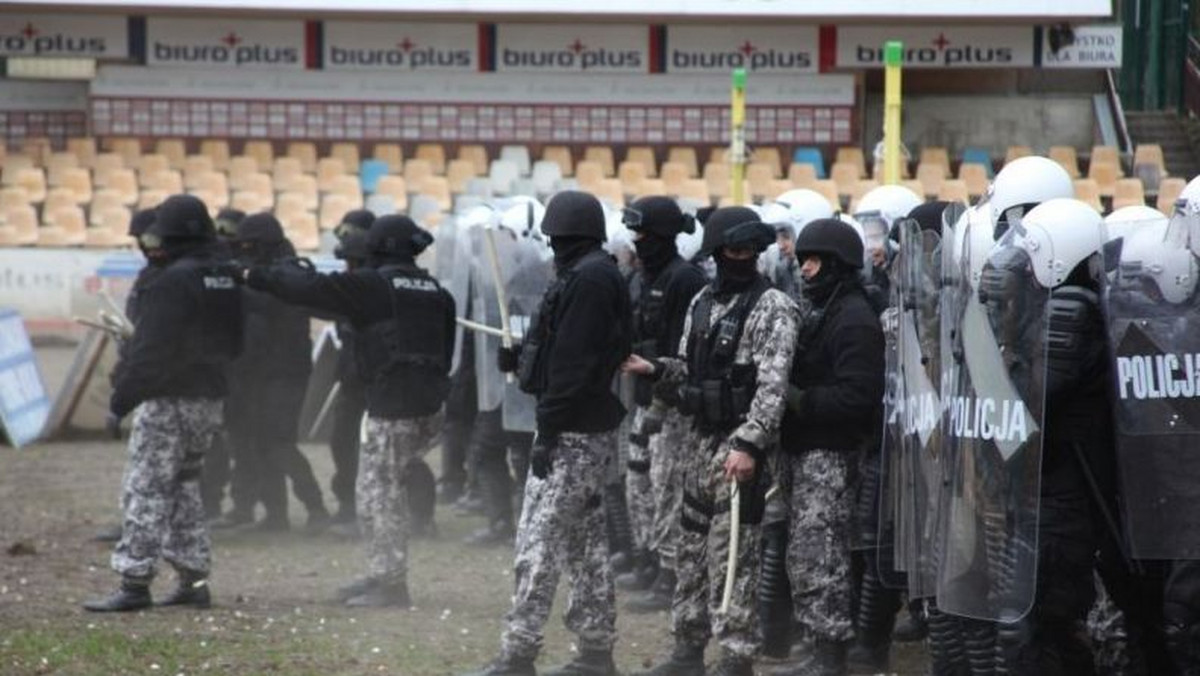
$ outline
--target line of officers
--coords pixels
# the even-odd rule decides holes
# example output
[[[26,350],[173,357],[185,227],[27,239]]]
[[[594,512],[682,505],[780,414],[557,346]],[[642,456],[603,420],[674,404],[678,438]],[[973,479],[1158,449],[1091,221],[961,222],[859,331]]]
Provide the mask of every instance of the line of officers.
[[[404,216],[382,216],[365,227],[363,261],[342,273],[319,274],[299,258],[234,265],[213,246],[216,232],[203,204],[185,195],[167,199],[146,229],[162,272],[138,291],[137,327],[114,378],[113,417],[135,416],[122,498],[125,528],[112,560],[123,581],[115,595],[87,605],[91,610],[127,610],[150,605],[149,587],[160,556],[177,569],[180,585],[163,603],[207,605],[210,552],[200,486],[201,460],[221,434],[225,365],[242,351],[243,284],[351,328],[365,401],[355,503],[368,554],[368,574],[338,592],[356,605],[407,605],[407,468],[439,439],[447,400],[468,356],[491,361],[508,377],[474,383],[499,392],[501,429],[534,431],[516,533],[515,588],[497,659],[476,674],[532,674],[560,574],[570,578],[565,623],[576,636],[577,656],[553,674],[614,674],[616,587],[610,543],[627,519],[635,545],[622,586],[648,589],[633,609],[670,608],[674,646],[647,674],[751,674],[758,659],[780,674],[842,674],[848,665],[886,669],[894,619],[906,592],[918,622],[927,625],[934,674],[1089,673],[1106,664],[1130,673],[1193,673],[1195,574],[1185,562],[1195,550],[1180,512],[1192,493],[1176,481],[1165,501],[1150,467],[1132,481],[1122,452],[1147,445],[1145,433],[1125,435],[1114,383],[1111,288],[1137,291],[1125,314],[1158,310],[1167,338],[1186,342],[1179,302],[1162,288],[1196,283],[1190,236],[1200,228],[1187,190],[1174,220],[1141,214],[1109,229],[1093,210],[1071,199],[1072,183],[1051,161],[1034,157],[1011,163],[998,175],[987,199],[966,211],[887,185],[864,197],[855,218],[834,214],[821,196],[797,190],[760,209],[725,207],[701,214],[702,228],[669,197],[642,197],[613,220],[592,196],[570,190],[527,210],[524,228],[455,222],[438,227],[437,279],[415,264],[434,237]],[[1148,345],[1181,355],[1189,348],[1142,329],[1126,360],[1144,355]],[[455,320],[467,316],[509,325],[467,338]],[[485,311],[496,286],[508,292],[508,313]],[[631,383],[632,412],[622,402],[620,380]],[[623,472],[627,506],[611,485]],[[684,240],[700,244],[696,255],[679,253]],[[1187,446],[1163,441],[1164,457]],[[634,256],[618,244],[629,232]]]

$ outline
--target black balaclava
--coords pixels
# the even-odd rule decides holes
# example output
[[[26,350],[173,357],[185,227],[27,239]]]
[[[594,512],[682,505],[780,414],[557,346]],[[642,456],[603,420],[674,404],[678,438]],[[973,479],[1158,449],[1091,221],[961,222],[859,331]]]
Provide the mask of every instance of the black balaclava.
[[[550,236],[550,246],[554,253],[554,259],[556,270],[561,272],[567,269],[586,254],[601,248],[601,242],[591,237],[579,236]]]
[[[758,277],[758,255],[742,260],[729,259],[723,255],[723,248],[718,248],[713,254],[717,270],[716,274],[714,290],[717,295],[724,296],[739,293],[750,287]]]
[[[823,305],[839,287],[854,283],[858,278],[858,271],[851,269],[831,254],[818,254],[821,260],[821,267],[818,273],[810,280],[804,280],[802,286],[802,294],[815,305]]]
[[[653,278],[677,256],[677,250],[674,237],[668,238],[652,232],[644,231],[642,237],[634,242],[637,255],[647,276]]]

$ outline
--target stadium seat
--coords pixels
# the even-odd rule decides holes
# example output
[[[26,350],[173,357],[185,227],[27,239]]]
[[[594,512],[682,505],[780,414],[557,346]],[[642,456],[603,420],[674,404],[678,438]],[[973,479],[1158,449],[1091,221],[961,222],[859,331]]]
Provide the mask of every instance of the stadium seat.
[[[772,178],[778,179],[783,177],[781,153],[776,146],[761,146],[753,149],[749,159],[751,163],[762,163],[768,165],[772,171]]]
[[[612,208],[624,208],[625,202],[623,188],[620,180],[615,178],[605,178],[598,182],[594,189],[589,191],[602,201],[606,203]]]
[[[203,200],[213,210],[224,208],[228,205],[229,197],[229,186],[226,174],[218,171],[214,171],[201,175],[198,179],[196,187],[190,189],[189,193],[194,195]]]
[[[74,193],[68,189],[62,188],[51,188],[46,193],[42,208],[43,214],[49,214],[53,213],[59,209],[78,206]]]
[[[199,154],[207,156],[212,160],[214,169],[221,171],[227,170],[231,155],[228,142],[222,139],[208,139],[202,141],[199,148]]]
[[[155,208],[173,194],[163,190],[155,189],[145,189],[140,192],[136,208],[140,210],[143,209]]]
[[[663,163],[660,172],[660,177],[663,181],[665,194],[678,194],[683,183],[691,178],[690,168],[684,162],[668,161]]]
[[[360,158],[358,144],[349,142],[339,142],[331,145],[329,157],[341,159],[344,166],[344,173],[357,173],[359,170]]]
[[[677,196],[679,200],[693,203],[696,207],[706,207],[711,205],[711,198],[707,182],[703,179],[695,178],[686,180],[681,186]]]
[[[377,216],[388,215],[397,213],[396,203],[390,196],[382,195],[377,193],[367,197],[364,208],[372,212]]]
[[[136,166],[139,177],[139,185],[143,186],[147,185],[146,181],[153,175],[159,172],[170,170],[170,164],[169,160],[165,155],[153,154],[149,154],[139,157]]]
[[[794,162],[789,166],[788,178],[796,187],[801,188],[809,187],[820,178],[817,171],[817,167],[810,163],[806,162]]]
[[[82,246],[86,240],[86,220],[81,208],[74,206],[65,206],[56,209],[43,219],[43,225],[39,231],[38,240],[39,246]]]
[[[189,189],[196,187],[200,176],[209,172],[214,171],[214,167],[212,158],[206,155],[191,155],[186,158],[184,164],[183,174],[185,186]]]
[[[114,171],[125,169],[125,161],[123,157],[115,153],[100,153],[94,158],[93,165],[93,184],[102,186],[106,184],[108,174]]]
[[[781,195],[795,188],[789,179],[772,179],[763,200],[775,200]]]
[[[544,148],[542,154],[542,159],[555,162],[559,165],[561,176],[566,177],[573,176],[574,172],[572,151],[568,146],[556,145],[549,145]]]
[[[959,168],[958,178],[963,181],[966,187],[968,195],[973,197],[977,197],[986,193],[989,182],[988,172],[985,166],[980,164],[963,162]]]
[[[531,159],[529,151],[527,147],[523,145],[506,145],[501,147],[498,159],[512,163],[517,169],[519,177],[526,177],[530,175],[531,167]]]
[[[629,146],[626,152],[625,162],[640,162],[645,168],[645,177],[654,178],[658,176],[656,153],[651,146]]]
[[[687,178],[692,179],[699,177],[699,165],[697,155],[695,148],[688,146],[674,146],[668,149],[667,162],[683,164],[687,171]]]
[[[476,170],[475,163],[469,159],[455,159],[448,162],[446,170],[446,176],[451,192],[456,194],[465,192],[469,181],[476,176]]]
[[[182,139],[163,138],[165,139],[158,139],[155,144],[155,154],[161,155],[167,157],[170,169],[181,170],[184,168],[184,162],[187,155],[186,142]]]
[[[1170,216],[1175,210],[1175,203],[1182,191],[1186,186],[1187,181],[1183,178],[1171,177],[1162,180],[1158,187],[1158,193],[1156,201],[1156,206],[1159,211]]]
[[[452,206],[452,200],[451,191],[447,180],[444,176],[432,175],[424,178],[417,190],[417,194],[432,198],[436,201],[440,210],[445,211],[449,211]]]
[[[1033,154],[1032,150],[1029,146],[1019,145],[1014,145],[1007,148],[1005,159],[1005,165],[1012,161],[1021,157],[1029,156]]]
[[[849,201],[847,209],[852,214],[857,212],[857,205],[866,194],[879,186],[879,181],[872,179],[858,180],[853,187],[853,191],[849,196]]]
[[[23,139],[21,143],[20,152],[25,155],[33,159],[35,166],[44,167],[46,160],[53,152],[53,143],[49,137],[41,136],[30,136]]]
[[[30,246],[38,243],[38,226],[36,212],[33,207],[27,204],[6,206],[0,204],[0,217],[2,221],[0,228],[0,245],[7,246]]]
[[[1165,163],[1164,155],[1161,145],[1157,144],[1138,144],[1135,150],[1133,164],[1136,171],[1136,167],[1146,165],[1153,166],[1158,169],[1160,176],[1165,177],[1169,176]]]
[[[831,169],[831,178],[837,186],[839,196],[849,196],[853,194],[854,186],[863,176],[861,169],[854,161],[836,161]]]
[[[406,179],[402,176],[396,175],[388,175],[379,179],[376,184],[376,189],[372,197],[391,197],[395,208],[402,211],[407,209],[408,204],[407,183]],[[324,224],[324,218],[320,219]]]
[[[584,159],[598,163],[602,168],[605,177],[615,177],[615,163],[612,148],[608,146],[587,146],[584,152]]]
[[[275,203],[275,209],[277,217],[282,221],[285,217],[290,215],[312,211],[311,202],[308,195],[296,192],[288,191],[278,193]]]
[[[274,161],[271,176],[275,190],[282,191],[290,189],[291,184],[294,179],[304,173],[302,159],[284,155],[277,157]]]
[[[88,208],[89,218],[89,223],[93,225],[100,225],[100,214],[106,211],[119,208],[126,208],[122,201],[122,196],[117,191],[106,189],[99,189],[94,192],[93,196]]]
[[[337,178],[346,175],[347,171],[347,167],[344,160],[340,158],[330,157],[325,157],[318,160],[316,177],[319,190],[323,192],[328,192]]]
[[[230,198],[229,207],[233,209],[239,210],[247,214],[257,213],[271,208],[271,205],[264,200],[262,195],[256,192],[244,190],[239,190],[234,192]]]
[[[900,185],[907,188],[915,194],[920,195],[923,188],[922,184],[917,179],[905,179],[900,182]]]
[[[275,191],[273,182],[271,178],[268,174],[257,172],[246,176],[239,189],[257,193],[266,200],[273,204]]]
[[[403,171],[404,163],[404,155],[402,145],[394,143],[378,143],[373,146],[372,155],[373,159],[381,160],[387,162],[389,167],[389,173],[398,174]]]
[[[386,161],[374,159],[361,160],[359,176],[363,191],[369,193],[373,193],[379,179],[384,176],[388,175],[390,171],[388,163]]]
[[[480,144],[463,144],[458,149],[456,159],[469,162],[472,168],[472,176],[483,176],[487,174],[490,159],[486,147]],[[447,163],[442,172],[437,171],[437,164],[433,165],[435,173],[442,173],[450,171]]]
[[[575,170],[575,178],[581,190],[593,192],[599,182],[605,179],[606,175],[603,165],[599,162],[591,160],[583,160],[576,165]]]
[[[445,175],[446,155],[445,148],[439,143],[421,143],[416,148],[414,157],[429,162],[433,174],[438,175]]]
[[[3,158],[2,181],[4,185],[16,185],[18,174],[23,171],[36,168],[33,161],[29,156],[19,155],[9,155]]]
[[[838,192],[838,185],[831,179],[823,179],[818,181],[810,188],[825,197],[829,202],[832,208],[836,211],[843,210]]]
[[[90,168],[97,153],[97,147],[95,139],[90,137],[73,137],[66,140],[66,151],[71,154],[77,157],[81,166]]]
[[[760,200],[766,197],[771,189],[771,182],[775,177],[775,171],[769,162],[752,162],[746,166],[745,177],[750,190],[747,197],[753,199]]]
[[[79,160],[74,154],[67,152],[60,152],[56,153],[51,153],[45,160],[45,167],[48,186],[55,187],[60,184],[61,174],[68,169],[77,168],[81,166]]]
[[[515,162],[503,158],[491,161],[488,176],[492,192],[497,195],[504,196],[511,194],[513,182],[520,178],[520,169]]]
[[[1144,187],[1141,180],[1137,178],[1123,178],[1117,180],[1115,184],[1112,206],[1114,210],[1127,206],[1146,206],[1145,196]]]
[[[92,226],[85,229],[85,236],[84,247],[111,248],[121,246],[129,246],[132,241],[127,234],[129,222],[131,218],[130,210],[121,207],[109,209],[100,214]]]
[[[1103,212],[1103,207],[1099,187],[1095,179],[1075,179],[1074,184],[1075,198],[1088,204],[1094,208],[1097,212]]]
[[[407,184],[414,187],[420,184],[420,181],[425,177],[433,174],[433,170],[432,166],[428,160],[414,158],[406,161],[404,166],[403,173],[404,178]]]
[[[835,164],[849,164],[854,166],[857,170],[856,178],[863,179],[868,177],[864,154],[862,148],[844,146],[837,149]],[[833,171],[831,167],[831,179]]]
[[[795,149],[792,160],[792,166],[798,165],[811,165],[815,177],[814,180],[826,178],[825,162],[822,152],[818,147],[804,146]],[[789,168],[789,177],[792,173],[792,168]],[[795,182],[795,178],[791,179]]]
[[[1124,177],[1124,173],[1118,148],[1112,146],[1099,145],[1093,146],[1089,160],[1089,164],[1100,163],[1108,163],[1117,167],[1119,173],[1117,178]]]
[[[1077,154],[1075,148],[1071,146],[1051,146],[1048,154],[1049,158],[1059,163],[1067,172],[1072,179],[1078,179],[1081,175],[1078,163]]]
[[[229,166],[228,175],[230,188],[234,190],[242,190],[248,177],[258,173],[260,169],[256,158],[243,155],[232,157],[229,162]]]
[[[731,189],[731,170],[729,165],[724,163],[710,161],[704,166],[703,178],[707,184],[710,197],[718,199],[729,196]]]
[[[989,180],[993,177],[993,167],[990,153],[986,149],[971,147],[963,149],[962,164],[978,164],[982,166],[986,169],[986,175]]]
[[[623,161],[618,168],[618,173],[617,177],[622,187],[624,194],[634,194],[643,180],[649,177],[645,163],[637,159]]]
[[[658,196],[666,194],[665,186],[661,178],[645,178],[637,185],[632,193],[635,200],[646,196]]]
[[[539,199],[543,199],[553,193],[562,179],[561,165],[557,162],[552,160],[541,160],[533,164],[530,177],[533,187]]]
[[[318,154],[316,144],[312,142],[296,141],[288,143],[285,154],[286,157],[298,160],[302,173],[315,173]]]
[[[939,191],[936,195],[936,199],[949,202],[958,202],[968,205],[972,202],[967,185],[965,181],[961,179],[946,179],[941,184]]]
[[[291,215],[283,224],[286,236],[298,251],[317,251],[320,245],[320,232],[316,215],[310,212],[304,212]]]
[[[1093,162],[1089,165],[1088,178],[1093,179],[1098,186],[1101,197],[1112,197],[1115,192],[1116,182],[1121,176],[1120,168],[1115,163],[1104,161],[1099,162]]]
[[[24,187],[17,186],[6,186],[0,190],[0,210],[16,207],[31,206],[31,202],[28,194]]]
[[[363,193],[360,180],[356,175],[347,174],[335,178],[329,190],[330,194],[340,194],[346,196],[352,205],[350,209],[358,209],[362,208],[363,202]]]
[[[93,193],[91,175],[87,168],[77,167],[64,170],[60,175],[59,180],[59,187],[65,188],[71,190],[76,196],[77,203],[86,203],[91,201]]]
[[[928,146],[922,148],[919,157],[918,166],[923,165],[941,167],[941,179],[951,178],[952,174],[950,168],[950,163],[948,150],[944,147],[940,146]],[[932,177],[930,169],[926,169],[927,179]],[[931,195],[936,194],[936,191],[927,193]],[[922,180],[918,171],[918,180]],[[941,187],[939,183],[937,187]]]
[[[22,187],[26,190],[30,202],[36,204],[45,200],[47,191],[45,176],[43,172],[40,168],[31,168],[18,171],[16,177],[16,185]]]
[[[141,143],[139,139],[133,138],[113,138],[108,140],[108,147],[109,151],[121,155],[125,162],[126,166],[133,167],[137,167],[137,160],[142,153]]]
[[[928,197],[939,195],[943,183],[948,177],[948,166],[937,161],[929,162],[922,161],[917,167],[916,179],[922,187],[921,195]]]

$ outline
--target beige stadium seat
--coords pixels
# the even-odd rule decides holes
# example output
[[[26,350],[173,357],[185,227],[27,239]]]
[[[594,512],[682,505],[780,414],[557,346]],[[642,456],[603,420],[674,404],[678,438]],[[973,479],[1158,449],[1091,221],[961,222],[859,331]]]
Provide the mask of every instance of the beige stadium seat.
[[[849,196],[853,194],[854,188],[862,176],[859,168],[854,162],[848,161],[838,161],[833,164],[830,171],[830,176],[838,188],[838,194],[841,196]]]
[[[260,195],[264,201],[273,205],[275,192],[274,185],[270,176],[264,173],[256,173],[247,176],[240,189],[246,191],[254,192]]]
[[[318,160],[316,177],[319,190],[323,192],[327,192],[337,178],[347,174],[347,169],[345,161],[340,158],[332,157],[326,157]]]
[[[818,179],[815,166],[806,162],[804,163],[792,163],[789,167],[788,178],[797,188],[807,188],[814,184]]]
[[[91,167],[94,159],[97,154],[97,148],[96,139],[89,137],[73,137],[66,140],[66,150],[78,158],[81,166],[86,167]]]
[[[30,246],[38,243],[39,228],[35,209],[27,204],[7,206],[0,205],[0,216],[3,220],[0,226],[0,245],[9,246]]]
[[[64,170],[60,175],[59,182],[59,187],[70,190],[75,194],[77,203],[81,204],[91,201],[93,193],[91,174],[88,169],[79,167]]]
[[[706,181],[710,196],[719,199],[729,196],[731,189],[731,170],[729,165],[724,163],[710,161],[705,166],[702,179]]]
[[[388,175],[380,178],[376,185],[376,189],[374,195],[390,197],[392,200],[397,210],[403,211],[407,209],[408,205],[408,199],[407,182],[403,176],[395,175]]]
[[[1146,206],[1144,187],[1142,181],[1137,178],[1123,178],[1116,181],[1112,205],[1114,210],[1127,206]]]
[[[316,177],[309,174],[303,174],[294,178],[291,182],[288,192],[304,196],[306,200],[307,209],[315,212],[319,205],[319,191]]]
[[[280,220],[284,220],[285,216],[303,212],[309,212],[313,210],[309,207],[310,201],[307,195],[295,192],[280,192],[276,199],[275,211]]]
[[[866,166],[865,157],[862,149],[858,147],[843,146],[838,148],[836,154],[834,164],[844,163],[852,165],[857,169],[857,178],[863,179],[868,177]]]
[[[46,181],[44,173],[40,168],[33,168],[29,169],[23,169],[16,173],[16,185],[25,188],[28,194],[31,203],[40,203],[45,199],[47,191]]]
[[[923,162],[918,165],[916,175],[916,179],[922,187],[920,194],[924,196],[935,196],[939,194],[943,183],[947,178],[947,167],[937,162],[928,163]]]
[[[228,168],[231,155],[228,142],[222,139],[209,139],[201,142],[199,150],[201,154],[212,158],[214,170],[227,170]]]
[[[0,189],[0,210],[6,210],[10,208],[17,207],[32,206],[28,193],[25,188],[18,186],[8,186]]]
[[[633,193],[634,199],[646,196],[662,195],[666,194],[666,188],[661,178],[646,178],[638,185]]]
[[[335,179],[331,186],[330,193],[345,195],[352,204],[351,209],[357,209],[362,208],[363,204],[363,194],[360,181],[357,175],[345,175]]]
[[[699,168],[698,157],[695,148],[688,146],[673,146],[668,149],[667,161],[670,162],[683,164],[687,169],[688,173],[688,178],[697,178],[699,175]]]
[[[450,161],[447,166],[446,177],[451,192],[456,193],[461,193],[465,192],[467,184],[471,179],[476,177],[476,167],[474,161],[467,159],[456,159]]]
[[[437,164],[422,157],[415,158],[429,161],[431,171],[435,176],[444,174],[449,178],[450,173],[454,172],[455,178],[452,182],[469,180],[471,178],[488,175],[487,151],[482,145],[464,145],[459,148],[457,157],[446,163],[442,171],[438,171]]]
[[[857,210],[856,205],[866,194],[880,185],[878,181],[874,179],[859,180],[854,186],[853,191],[850,195],[849,206],[849,212],[854,214]]]
[[[433,198],[437,203],[439,208],[443,211],[449,211],[452,207],[452,198],[449,183],[444,176],[428,176],[423,179],[418,188],[418,194],[424,195]]]
[[[1118,148],[1112,146],[1098,145],[1093,146],[1090,157],[1090,163],[1109,163],[1115,165],[1120,172],[1119,177],[1123,177],[1124,173]]]
[[[167,157],[169,162],[169,168],[181,171],[183,170],[187,152],[186,142],[182,139],[158,139],[155,144],[155,153]]]
[[[663,162],[660,172],[660,176],[663,182],[666,194],[678,194],[683,183],[691,178],[690,172],[688,167],[685,163],[672,161]]]
[[[402,172],[404,164],[404,155],[402,145],[394,143],[376,143],[373,148],[372,155],[373,159],[380,160],[387,162],[389,167],[389,172],[393,174],[398,174]]]
[[[230,199],[229,207],[250,214],[273,209],[273,193],[269,198],[256,191],[244,190],[239,190],[234,192]]]
[[[1048,157],[1057,162],[1064,168],[1072,179],[1078,179],[1081,175],[1076,150],[1073,146],[1051,146],[1049,150]]]
[[[298,158],[286,156],[276,158],[272,172],[272,181],[276,190],[280,191],[289,190],[293,180],[304,173],[302,161]]]
[[[345,172],[357,174],[360,167],[360,157],[358,144],[350,142],[338,142],[331,145],[329,157],[341,159],[345,168]]]
[[[318,218],[320,229],[331,230],[341,223],[343,216],[354,208],[347,194],[331,193],[324,196],[321,202]],[[381,177],[380,182],[384,182]]]
[[[201,188],[190,190],[189,193],[204,203],[208,209],[210,215],[215,217],[220,210],[228,206],[229,198],[228,193],[219,193]]]
[[[1119,166],[1110,162],[1092,162],[1089,167],[1088,178],[1092,179],[1097,183],[1101,197],[1112,197],[1115,192],[1117,180],[1121,177],[1121,174]]]
[[[154,172],[149,176],[143,176],[142,186],[143,190],[157,190],[165,192],[169,194],[178,194],[184,192],[184,184],[180,172],[173,170],[167,169]]]
[[[259,172],[259,165],[257,159],[249,156],[241,155],[230,158],[228,174],[230,188],[234,190],[243,190],[248,177]]]
[[[788,179],[773,179],[769,185],[768,191],[763,198],[766,200],[775,200],[781,195],[795,188],[795,186]]]
[[[969,195],[973,197],[977,197],[986,193],[989,182],[987,169],[984,165],[976,163],[964,163],[960,165],[958,178],[963,181],[966,186]]]
[[[627,150],[624,164],[628,162],[640,162],[645,168],[645,176],[652,178],[658,176],[656,155],[653,148],[648,146],[630,146]]]
[[[284,223],[285,234],[297,250],[309,252],[316,251],[320,244],[320,231],[316,214],[307,211],[292,215]]]
[[[711,205],[711,199],[707,182],[703,179],[697,178],[690,178],[683,183],[677,196],[681,200],[685,200],[694,202],[699,206],[703,207]]]
[[[622,184],[619,179],[611,178],[607,178],[600,181],[591,192],[599,199],[607,204],[612,208],[623,208],[625,203]]]
[[[126,208],[123,202],[123,197],[118,191],[107,189],[100,189],[93,192],[93,197],[89,205],[88,210],[90,216],[89,221],[92,225],[96,225],[100,224],[99,218],[102,213],[113,209]]]
[[[613,177],[615,174],[615,163],[613,151],[610,146],[587,146],[584,151],[584,159],[590,161],[596,162],[600,165],[604,172],[604,177]]]
[[[123,157],[127,166],[133,167],[137,167],[137,158],[141,156],[142,152],[141,141],[136,138],[119,137],[106,139],[105,145],[108,151],[116,153]]]
[[[93,226],[86,228],[84,246],[99,248],[111,248],[131,245],[132,239],[127,235],[131,214],[128,209],[120,207],[107,210],[93,219]]]
[[[8,155],[3,160],[2,181],[4,185],[15,185],[19,174],[23,171],[36,168],[33,161],[29,156],[23,155]]]
[[[825,197],[835,211],[839,211],[842,209],[840,201],[839,189],[836,183],[831,179],[823,179],[818,181],[810,188]]]
[[[140,210],[154,208],[158,206],[170,196],[178,193],[172,193],[165,190],[152,188],[142,190],[139,196],[136,208]]]
[[[968,187],[965,181],[961,179],[947,179],[942,182],[940,189],[936,196],[938,200],[953,202],[959,202],[968,205],[970,204],[970,197]]]
[[[728,164],[730,163],[728,146],[715,146],[717,147],[710,148],[708,162],[713,162],[723,164]]]
[[[754,162],[746,166],[745,174],[745,178],[750,189],[747,197],[754,199],[760,199],[766,197],[770,191],[771,186],[771,182],[774,178],[775,172],[769,163]]]
[[[750,163],[763,163],[769,165],[772,171],[772,178],[782,178],[782,160],[779,148],[772,146],[754,148],[750,157]]]
[[[575,170],[575,177],[578,184],[582,190],[593,192],[599,182],[605,180],[605,170],[601,163],[589,160],[583,160],[576,165]]]
[[[74,193],[68,189],[62,188],[52,188],[47,191],[45,197],[42,207],[43,214],[53,214],[58,210],[63,208],[79,206]]]
[[[942,179],[950,178],[952,175],[950,168],[950,160],[947,148],[939,146],[930,146],[922,148],[919,159],[919,165],[934,165],[942,167]]]
[[[431,164],[428,160],[417,158],[406,160],[404,168],[403,175],[406,182],[409,186],[418,186],[425,177],[433,175],[433,168]]]
[[[1173,177],[1164,179],[1159,184],[1156,206],[1160,212],[1170,215],[1174,213],[1175,207],[1175,203],[1183,190],[1186,186],[1187,181],[1182,178]]]
[[[574,174],[573,158],[571,150],[568,146],[558,145],[548,145],[543,150],[542,159],[555,162],[559,165],[562,177],[570,177]]]
[[[1144,166],[1152,167],[1157,170],[1159,177],[1165,177],[1169,176],[1165,163],[1164,155],[1161,145],[1157,144],[1138,144],[1135,150],[1133,164],[1136,173],[1137,167]]]
[[[900,185],[907,188],[915,194],[920,195],[923,189],[923,187],[921,183],[915,179],[908,179],[900,181]]]
[[[43,219],[44,223],[39,232],[38,242],[40,246],[82,246],[86,240],[86,220],[81,208],[73,206],[68,207],[60,207]]]
[[[191,155],[186,158],[184,163],[183,174],[185,186],[189,189],[196,187],[200,176],[209,172],[214,171],[213,161],[211,157],[204,155]]]
[[[21,144],[21,154],[25,155],[33,159],[35,166],[43,167],[50,154],[53,152],[52,141],[47,137],[26,137]]]
[[[256,160],[258,168],[265,170],[273,166],[274,160],[274,149],[271,141],[265,140],[249,140],[244,143],[242,154],[244,156],[252,157]]]
[[[445,148],[439,143],[423,143],[416,146],[414,158],[426,160],[430,164],[432,171],[435,175],[444,175],[445,171],[446,157]],[[462,157],[461,152],[459,157]]]
[[[60,185],[62,173],[69,169],[78,168],[81,166],[79,159],[76,155],[68,152],[57,152],[49,154],[44,162],[47,175],[47,182],[50,187],[55,187]]]
[[[1095,179],[1075,179],[1074,184],[1075,198],[1093,207],[1097,212],[1103,212],[1103,207],[1100,193],[1100,189]]]
[[[618,172],[618,179],[625,194],[634,194],[642,181],[648,177],[645,163],[638,160],[626,160],[619,165]]]
[[[196,187],[190,190],[191,194],[203,199],[211,209],[218,209],[225,208],[229,202],[230,187],[225,173],[218,171],[212,171],[199,176]]]
[[[1015,145],[1007,147],[1005,158],[1005,165],[1019,158],[1032,155],[1033,153],[1032,149],[1028,146],[1020,145]]]
[[[318,159],[317,147],[315,143],[306,141],[293,141],[288,144],[285,155],[290,158],[294,158],[300,162],[302,172],[307,173],[315,173]]]

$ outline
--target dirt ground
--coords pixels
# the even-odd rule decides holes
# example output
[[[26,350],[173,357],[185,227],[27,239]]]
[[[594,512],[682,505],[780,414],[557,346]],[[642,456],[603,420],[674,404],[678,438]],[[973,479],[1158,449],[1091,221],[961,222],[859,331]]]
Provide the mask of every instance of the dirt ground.
[[[328,535],[308,536],[300,530],[303,508],[292,505],[293,533],[266,535],[247,531],[217,532],[214,539],[213,609],[205,611],[162,609],[113,616],[83,613],[78,603],[113,590],[118,578],[108,569],[109,546],[89,541],[97,528],[116,522],[119,481],[125,457],[122,442],[81,440],[38,444],[19,452],[0,446],[0,660],[0,674],[234,674],[441,675],[476,668],[494,657],[512,583],[512,549],[477,549],[461,544],[463,537],[483,524],[483,518],[438,508],[439,537],[412,542],[410,584],[415,606],[409,610],[351,611],[332,602],[333,589],[360,573],[362,559],[359,544]],[[624,674],[641,668],[669,648],[668,614],[641,616],[618,612],[617,661]],[[71,357],[70,347],[60,345],[37,350],[45,379],[51,392],[60,384]],[[549,625],[541,665],[552,665],[569,657],[572,640],[555,614]],[[892,652],[897,674],[922,674],[926,660],[920,647],[902,645]],[[326,447],[310,446],[304,449],[324,487],[333,471]],[[175,581],[166,570],[153,589],[163,595]],[[556,611],[563,607],[561,589]]]

